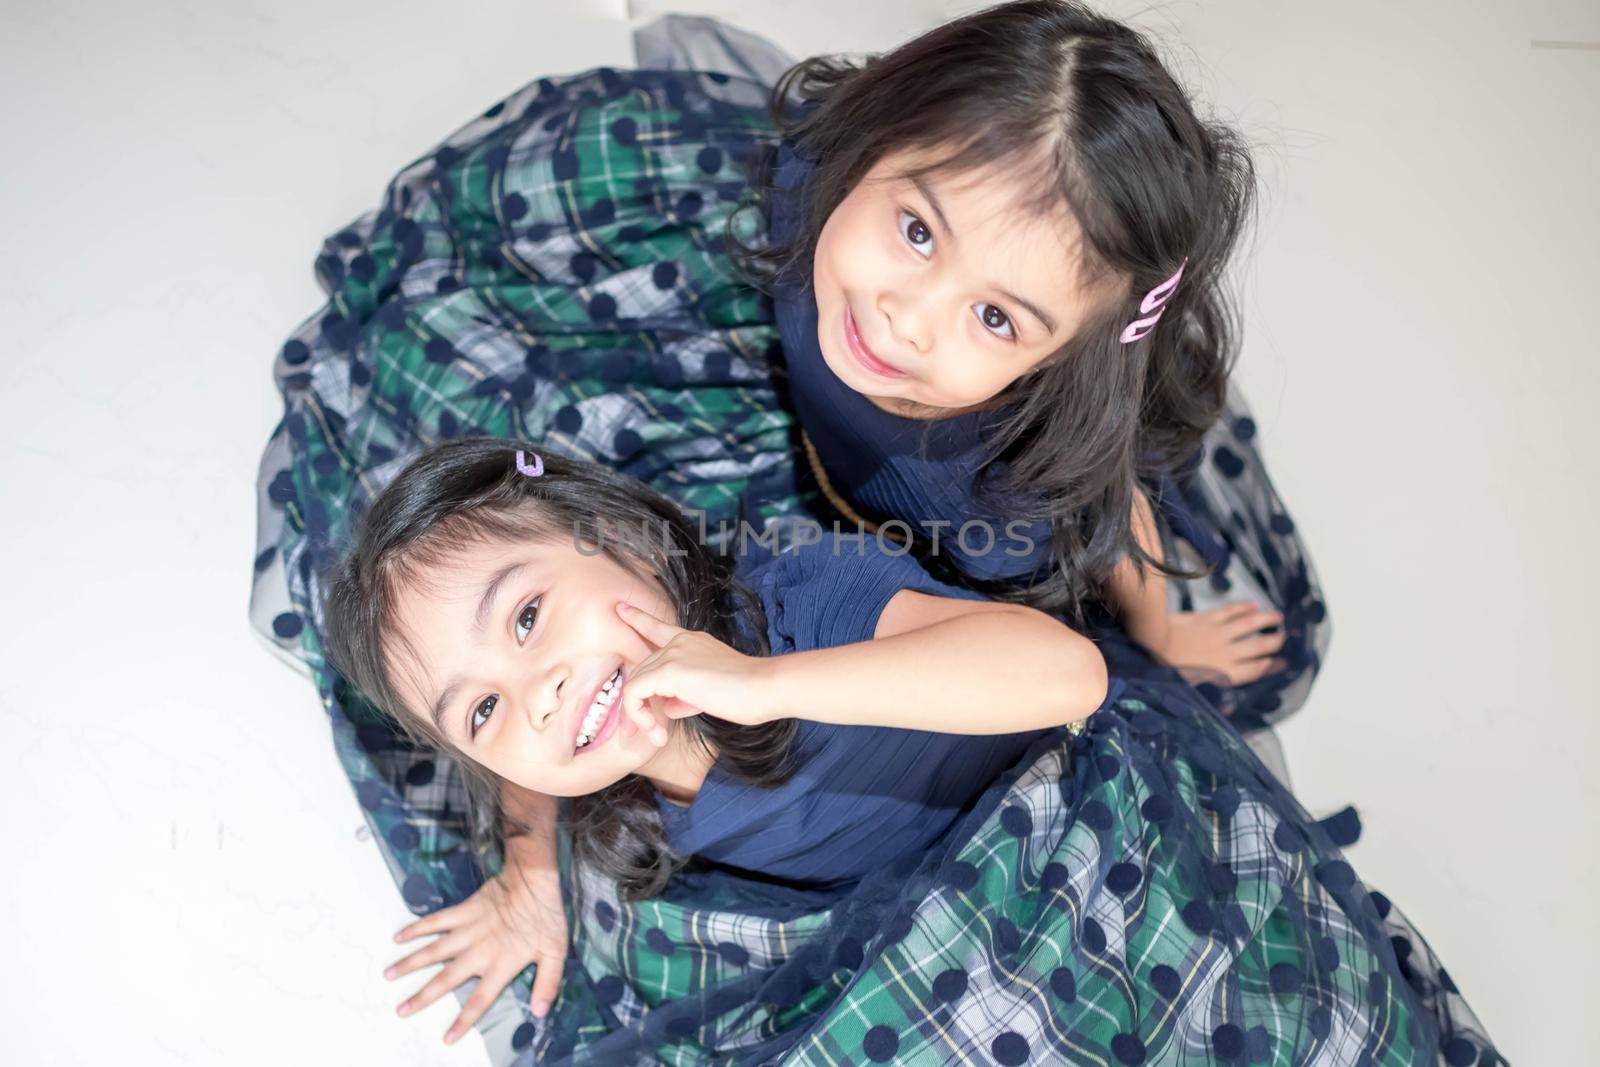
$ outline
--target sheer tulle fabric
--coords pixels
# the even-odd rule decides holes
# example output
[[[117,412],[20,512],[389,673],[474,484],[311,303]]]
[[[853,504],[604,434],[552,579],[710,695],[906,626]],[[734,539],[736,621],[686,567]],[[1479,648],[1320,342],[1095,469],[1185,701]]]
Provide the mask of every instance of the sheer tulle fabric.
[[[481,1026],[495,1062],[914,1062],[962,1053],[993,1062],[1334,1063],[1499,1063],[1434,956],[1386,900],[1363,887],[1332,845],[1198,691],[1126,648],[1121,695],[1081,738],[1041,742],[938,848],[829,902],[691,867],[662,899],[625,906],[610,887],[569,870],[575,941],[558,1009],[543,1023],[526,1013],[531,969],[502,994]],[[378,207],[327,238],[315,266],[329,300],[285,343],[274,368],[286,411],[262,458],[251,620],[271,644],[308,670],[329,715],[336,750],[408,906],[422,914],[467,898],[499,860],[472,854],[462,775],[448,759],[416,749],[322,661],[320,582],[364,503],[427,443],[463,433],[504,434],[619,467],[711,518],[779,525],[803,513],[810,500],[795,475],[796,429],[772,370],[777,336],[771,302],[738,281],[720,232],[774,138],[764,108],[775,49],[706,20],[688,20],[664,58],[694,46],[765,72],[761,80],[694,70],[595,71],[541,79],[486,110],[395,177]],[[1246,546],[1282,509],[1265,497],[1235,522],[1224,449],[1251,463],[1247,427],[1232,418],[1183,490],[1241,536],[1231,559],[1267,585],[1310,573]]]

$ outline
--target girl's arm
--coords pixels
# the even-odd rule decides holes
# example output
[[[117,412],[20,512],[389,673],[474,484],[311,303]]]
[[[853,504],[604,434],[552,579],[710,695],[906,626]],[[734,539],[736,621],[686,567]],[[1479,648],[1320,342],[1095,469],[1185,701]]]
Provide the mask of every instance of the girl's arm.
[[[556,798],[525,789],[508,781],[501,780],[502,827],[507,865],[515,864],[527,868],[545,868],[553,870],[558,866],[557,825],[557,803]]]
[[[881,726],[949,733],[992,734],[1025,732],[1081,721],[1102,704],[1109,684],[1104,660],[1091,642],[1048,615],[1031,608],[901,589],[892,595],[878,617],[872,640],[769,657],[748,657],[705,633],[685,630],[625,603],[617,605],[622,618],[658,649],[624,681],[622,698],[629,713],[648,701],[670,717],[704,713],[733,722],[756,723],[787,717],[842,724]]]
[[[568,946],[568,930],[559,881],[555,799],[501,781],[505,859],[500,875],[485,882],[466,902],[433,913],[399,931],[395,941],[403,943],[428,934],[441,935],[387,969],[384,976],[392,980],[429,965],[443,963],[441,970],[420,990],[400,1005],[398,1014],[411,1015],[473,976],[480,979],[444,1039],[450,1044],[472,1029],[500,993],[531,962],[537,966],[529,1005],[534,1017],[544,1017],[557,997]]]
[[[1122,619],[1129,636],[1146,648],[1158,652],[1166,648],[1171,634],[1170,616],[1168,611],[1165,576],[1159,571],[1143,567],[1130,555],[1120,561],[1113,570],[1110,580],[1111,600]],[[1161,542],[1150,503],[1144,493],[1136,490],[1131,522],[1135,539],[1142,550],[1158,563],[1164,563]]]
[[[1110,577],[1111,598],[1129,636],[1169,666],[1195,668],[1220,675],[1233,685],[1241,685],[1260,679],[1277,665],[1273,657],[1286,641],[1284,632],[1262,633],[1265,629],[1282,626],[1282,614],[1261,609],[1251,602],[1235,602],[1204,612],[1168,612],[1166,578],[1160,571],[1140,566],[1131,556],[1120,561]],[[1132,520],[1135,538],[1142,549],[1157,562],[1164,562],[1161,542],[1150,503],[1143,492],[1136,492]]]
[[[894,595],[880,615],[871,641],[760,659],[777,717],[796,717],[837,724],[869,725],[961,734],[1018,733],[1082,721],[1105,700],[1108,683],[1105,661],[1092,642],[1043,612],[1022,606],[935,596],[905,588]]]

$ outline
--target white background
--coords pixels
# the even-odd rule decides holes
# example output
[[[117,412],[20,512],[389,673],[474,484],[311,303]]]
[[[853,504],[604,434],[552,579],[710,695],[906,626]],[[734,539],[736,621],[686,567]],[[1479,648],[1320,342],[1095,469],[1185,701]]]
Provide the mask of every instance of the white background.
[[[0,647],[1,799],[8,849],[1,876],[0,1060],[17,1064],[483,1064],[477,1036],[444,1048],[453,1000],[406,1021],[391,1011],[404,991],[380,979],[407,912],[362,824],[310,684],[268,653],[246,624],[258,454],[281,411],[269,367],[286,334],[321,302],[310,268],[321,239],[375,204],[388,177],[483,107],[537,76],[632,63],[631,26],[667,5],[389,0],[125,3],[6,0],[0,52],[0,472]],[[1248,340],[1241,372],[1277,483],[1310,542],[1336,619],[1332,656],[1308,710],[1284,731],[1298,789],[1313,811],[1356,801],[1368,825],[1353,862],[1420,924],[1503,1049],[1520,1065],[1589,1061],[1597,863],[1594,569],[1599,469],[1588,432],[1600,380],[1595,294],[1600,275],[1600,9],[1590,0],[1347,0],[1341,4],[1237,1],[1109,6],[1163,39],[1182,77],[1252,137],[1265,183],[1264,210],[1243,276]],[[731,1],[673,4],[763,32],[791,53],[880,50],[973,4]]]

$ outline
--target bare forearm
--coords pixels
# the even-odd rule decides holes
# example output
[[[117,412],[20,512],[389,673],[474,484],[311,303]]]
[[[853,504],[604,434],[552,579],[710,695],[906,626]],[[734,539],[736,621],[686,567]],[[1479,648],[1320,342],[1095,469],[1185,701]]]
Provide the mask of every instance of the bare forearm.
[[[1043,613],[1017,608],[961,616],[905,633],[854,644],[775,657],[765,662],[772,673],[773,691],[783,716],[840,724],[873,725],[961,734],[997,734],[1029,731],[1079,721],[1091,714],[1104,699],[1108,679],[1103,659],[1092,643]]]
[[[1165,576],[1150,568],[1141,569],[1133,558],[1126,558],[1118,564],[1111,581],[1111,593],[1114,605],[1130,637],[1150,650],[1164,648],[1170,634],[1170,616],[1168,611]]]
[[[1129,635],[1146,648],[1157,650],[1164,648],[1170,637],[1170,620],[1167,603],[1166,579],[1162,572],[1151,566],[1143,565],[1131,556],[1120,560],[1112,574],[1109,586],[1113,603]],[[1147,498],[1142,493],[1137,495],[1130,519],[1135,539],[1143,551],[1156,562],[1163,562],[1162,547],[1153,512]]]

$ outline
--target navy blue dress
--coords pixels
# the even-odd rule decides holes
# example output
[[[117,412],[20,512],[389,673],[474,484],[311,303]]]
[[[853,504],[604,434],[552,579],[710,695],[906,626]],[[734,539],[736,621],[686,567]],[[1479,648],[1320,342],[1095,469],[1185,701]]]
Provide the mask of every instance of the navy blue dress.
[[[895,803],[880,769],[855,764],[843,730],[814,730],[803,736],[818,813],[802,832],[832,834],[822,848],[859,824],[836,798],[878,791],[882,856],[903,853],[821,911],[786,899],[780,917],[732,906],[708,876],[705,897],[621,902],[611,884],[588,885],[556,1008],[544,1020],[527,1015],[532,971],[524,971],[479,1024],[495,1063],[972,1061],[1214,1064],[1333,1047],[1340,1063],[1407,1064],[1441,1048],[1452,1064],[1479,1059],[1476,1023],[1427,949],[1381,896],[1370,895],[1291,798],[1188,687],[1133,681],[1071,741],[1049,732],[989,784],[986,767],[1004,762],[1007,738],[928,740],[911,732],[870,742],[875,759],[893,759],[903,774],[891,783],[916,793]],[[788,515],[792,497],[788,418],[766,373],[778,346],[773,309],[737,280],[720,233],[754,172],[755,147],[770,127],[764,102],[771,85],[717,72],[597,70],[539,79],[472,118],[394,177],[375,210],[331,235],[316,257],[328,299],[286,342],[276,362],[286,412],[262,456],[251,618],[264,636],[314,671],[336,748],[389,869],[413,911],[433,911],[467,898],[493,870],[466,839],[475,822],[463,776],[447,754],[420,749],[326,666],[318,607],[322,572],[348,523],[425,444],[466,433],[491,433],[618,466],[716,519],[756,506],[757,519]],[[859,847],[806,869],[793,847],[765,847],[714,776],[673,839],[750,870],[782,870],[814,885],[835,885],[868,866]],[[815,610],[830,583],[806,568],[812,552],[774,563],[765,597],[776,649],[868,633],[894,586],[889,580],[849,610]],[[1209,461],[1252,463],[1253,451],[1217,448]],[[962,772],[902,777],[917,765]],[[1261,575],[1283,572],[1281,561],[1259,558]],[[1263,521],[1258,509],[1239,512],[1241,526]]]
[[[1207,1065],[1250,1061],[1388,1067],[1504,1063],[1424,939],[1387,897],[1365,887],[1325,835],[1196,691],[1180,682],[1114,679],[1107,700],[1076,739],[1059,729],[1004,736],[943,736],[916,731],[800,723],[797,772],[778,789],[742,785],[714,766],[691,806],[657,800],[670,848],[691,861],[660,897],[629,902],[596,873],[569,868],[576,950],[553,1023],[527,1023],[525,1064],[661,1062],[669,1047],[687,1045],[699,1060],[734,1063],[1024,1062]],[[975,598],[927,576],[908,554],[891,555],[875,540],[828,539],[755,562],[743,575],[757,590],[775,655],[870,639],[885,605],[899,589]]]
[[[939,530],[938,555],[966,579],[1030,583],[1049,566],[1050,528],[1040,502],[1016,490],[1004,491],[1004,461],[985,466],[987,432],[999,412],[972,412],[938,420],[910,420],[883,411],[838,379],[824,361],[818,340],[818,311],[807,270],[803,279],[787,278],[777,286],[774,301],[788,383],[788,397],[831,485],[868,521],[902,520],[920,537]],[[1285,615],[1284,669],[1243,687],[1204,687],[1243,731],[1263,727],[1299,709],[1320,666],[1330,633],[1327,614],[1307,550],[1271,484],[1254,443],[1255,427],[1237,394],[1231,390],[1226,414],[1206,435],[1201,450],[1178,469],[1163,473],[1148,484],[1171,560],[1207,572],[1204,578],[1168,581],[1170,610],[1198,611],[1246,598]],[[793,239],[798,226],[805,183],[814,166],[786,140],[778,145],[773,182],[771,236],[776,243]],[[1146,671],[1155,665],[1119,632],[1108,655],[1114,670]],[[1099,629],[1119,629],[1106,614]],[[957,534],[968,523],[978,523],[964,539]]]
[[[714,765],[693,804],[686,807],[661,799],[659,807],[671,847],[676,853],[811,889],[840,889],[904,856],[921,855],[938,841],[993,781],[1048,731],[995,735],[953,735],[883,727],[845,726],[800,720],[796,739],[797,771],[788,782],[772,790],[753,789]],[[885,553],[871,537],[860,544],[826,535],[819,543],[797,547],[758,563],[744,572],[766,611],[768,640],[774,655],[872,640],[880,615],[894,594],[906,588],[940,596],[979,599],[978,595],[934,580],[909,555]]]

